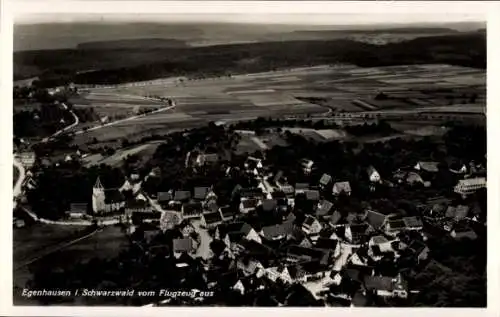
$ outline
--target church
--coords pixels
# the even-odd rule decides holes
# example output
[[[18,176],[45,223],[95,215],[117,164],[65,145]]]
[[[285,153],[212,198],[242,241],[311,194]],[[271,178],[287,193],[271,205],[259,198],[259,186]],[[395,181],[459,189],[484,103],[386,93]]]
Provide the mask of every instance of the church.
[[[105,189],[102,184],[99,177],[98,177],[95,184],[93,188],[92,203],[93,210],[95,214],[102,214],[114,212],[124,208],[125,204],[125,198],[119,189]]]

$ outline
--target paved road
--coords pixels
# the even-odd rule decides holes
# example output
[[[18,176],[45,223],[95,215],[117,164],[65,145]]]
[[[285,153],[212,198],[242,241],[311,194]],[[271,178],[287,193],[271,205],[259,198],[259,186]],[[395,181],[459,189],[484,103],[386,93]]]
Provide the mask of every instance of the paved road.
[[[14,165],[19,171],[19,175],[16,183],[14,186],[13,194],[14,200],[14,208],[18,207],[17,206],[16,198],[22,193],[22,185],[26,176],[26,172],[24,167],[18,159],[14,157]]]
[[[66,104],[62,103],[63,107],[70,112],[73,116],[75,120],[75,122],[55,132],[52,136],[45,138],[40,142],[45,143],[46,143],[51,140],[63,133],[73,128],[79,124],[79,119],[73,111],[68,108]]]

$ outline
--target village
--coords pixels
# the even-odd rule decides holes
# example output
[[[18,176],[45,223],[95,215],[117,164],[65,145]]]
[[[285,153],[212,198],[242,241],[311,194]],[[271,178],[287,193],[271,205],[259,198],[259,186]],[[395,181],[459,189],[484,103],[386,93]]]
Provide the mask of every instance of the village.
[[[229,192],[219,193],[216,185],[221,179],[205,180],[203,186],[169,188],[156,192],[144,184],[160,175],[160,167],[152,168],[149,173],[131,172],[120,187],[111,188],[97,176],[88,202],[73,201],[65,218],[58,222],[83,223],[98,226],[119,225],[124,227],[133,244],[139,246],[147,257],[163,252],[176,263],[175,271],[182,281],[194,265],[200,264],[206,289],[214,291],[245,305],[270,305],[369,306],[378,300],[390,305],[403,305],[408,298],[420,292],[407,281],[407,271],[440,264],[430,258],[429,236],[447,237],[456,241],[475,240],[486,225],[485,212],[471,196],[486,187],[485,167],[473,162],[450,166],[448,171],[457,181],[450,190],[457,199],[441,196],[427,197],[426,202],[408,210],[385,208],[383,204],[364,204],[352,207],[349,202],[358,187],[322,171],[319,163],[304,157],[295,163],[302,182],[289,182],[290,171],[278,169],[261,152],[246,156],[244,160],[233,160],[196,149],[185,154],[183,168],[193,174],[209,175],[212,170],[232,180],[245,179]],[[381,175],[373,165],[367,165],[362,174],[370,192],[376,194],[388,189],[407,187],[415,191],[432,188],[442,167],[436,161],[418,161],[393,171],[392,175]],[[154,299],[149,305],[170,305],[173,299]],[[26,164],[33,164],[33,155],[24,154],[19,156]],[[270,289],[280,289],[264,299],[258,295]],[[211,298],[196,298],[199,303],[210,304]]]

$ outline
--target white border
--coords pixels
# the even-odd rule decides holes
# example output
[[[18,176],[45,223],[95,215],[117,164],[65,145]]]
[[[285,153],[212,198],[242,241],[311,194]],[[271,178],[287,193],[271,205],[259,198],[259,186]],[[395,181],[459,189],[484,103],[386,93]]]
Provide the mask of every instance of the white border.
[[[35,315],[40,316],[96,315],[109,316],[127,315],[134,316],[168,314],[179,316],[197,316],[201,315],[226,316],[263,314],[270,315],[277,313],[292,316],[302,316],[308,313],[327,316],[334,314],[352,314],[362,316],[367,313],[374,316],[399,316],[432,315],[441,316],[451,314],[456,317],[474,315],[499,316],[499,273],[500,269],[497,244],[500,240],[497,231],[500,225],[498,197],[500,176],[498,166],[499,159],[496,145],[498,110],[500,99],[500,64],[498,58],[500,54],[500,3],[480,1],[429,1],[425,2],[415,1],[405,2],[401,1],[313,2],[298,1],[260,2],[236,1],[232,2],[182,1],[163,2],[145,1],[75,1],[11,0],[2,2],[1,19],[1,73],[0,82],[2,97],[0,105],[2,113],[0,117],[2,129],[0,171],[1,178],[0,193],[4,208],[0,213],[2,229],[0,230],[3,261],[1,266],[0,283],[0,315],[21,316]],[[92,13],[156,13],[160,12],[179,13],[192,13],[267,14],[290,13],[303,14],[324,13],[416,14],[483,14],[488,16],[488,72],[487,76],[488,92],[488,229],[488,309],[441,309],[423,308],[393,309],[359,308],[309,309],[287,308],[272,309],[260,308],[168,308],[38,307],[12,307],[12,227],[11,223],[12,195],[12,40],[12,16],[20,14],[47,13],[71,13],[69,12]]]

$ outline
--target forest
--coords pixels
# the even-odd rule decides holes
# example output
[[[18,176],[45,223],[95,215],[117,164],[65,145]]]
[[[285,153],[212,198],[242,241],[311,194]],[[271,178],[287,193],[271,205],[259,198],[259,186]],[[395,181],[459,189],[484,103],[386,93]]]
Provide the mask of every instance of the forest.
[[[175,76],[183,76],[197,78],[213,76],[224,76],[241,73],[269,71],[293,67],[311,66],[325,64],[348,63],[363,67],[369,67],[414,64],[426,64],[441,63],[486,69],[486,38],[484,33],[472,32],[453,35],[423,37],[399,43],[391,43],[379,46],[348,40],[296,41],[251,43],[188,48],[97,50],[74,49],[16,52],[14,58],[15,80],[39,75],[42,85],[47,87],[60,85],[71,81],[81,84],[114,84]],[[251,63],[242,63],[249,60],[256,61]],[[30,73],[22,73],[27,69]]]

